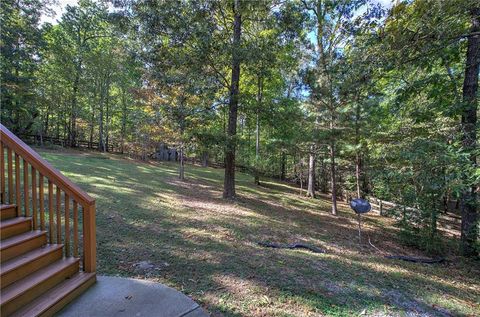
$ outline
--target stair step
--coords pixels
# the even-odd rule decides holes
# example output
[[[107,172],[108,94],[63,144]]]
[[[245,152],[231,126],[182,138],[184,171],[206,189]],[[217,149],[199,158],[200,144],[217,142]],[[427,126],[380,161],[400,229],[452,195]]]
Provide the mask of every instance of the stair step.
[[[40,247],[46,243],[46,231],[34,230],[14,236],[1,241],[0,242],[0,263],[6,262],[6,261],[23,254]]]
[[[35,249],[5,262],[0,265],[0,283],[2,289],[13,283],[38,270],[62,258],[62,252],[63,244],[50,244],[43,247]]]
[[[19,317],[50,316],[62,309],[67,304],[82,293],[89,287],[95,283],[96,279],[95,273],[87,273],[79,272],[70,278],[62,282],[16,312],[11,316]]]
[[[9,219],[0,221],[0,237],[2,240],[31,230],[31,217],[17,217]]]
[[[0,219],[3,220],[4,220],[16,217],[17,216],[16,205],[8,204],[1,204],[0,207]]]
[[[27,304],[33,300],[59,284],[79,271],[79,259],[77,258],[70,257],[55,262],[33,273],[5,288],[1,290],[0,304],[1,308],[1,315],[4,316],[10,315],[21,307]]]

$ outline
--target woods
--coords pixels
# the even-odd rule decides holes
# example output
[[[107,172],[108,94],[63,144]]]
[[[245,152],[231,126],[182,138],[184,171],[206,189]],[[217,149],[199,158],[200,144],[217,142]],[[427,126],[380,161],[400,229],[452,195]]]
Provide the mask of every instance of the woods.
[[[159,1],[139,0],[110,2],[79,0],[77,5],[68,5],[56,23],[43,23],[40,18],[52,8],[49,0],[20,1],[6,0],[1,5],[1,122],[16,134],[48,147],[48,137],[59,139],[63,146],[77,148],[83,142],[101,152],[113,150],[141,160],[150,159],[162,143],[178,150],[179,179],[185,179],[186,161],[224,167],[223,198],[236,199],[235,171],[241,169],[250,173],[252,186],[262,186],[263,179],[278,178],[305,188],[305,199],[314,199],[320,195],[329,195],[332,216],[338,214],[337,202],[353,197],[373,197],[397,204],[388,213],[398,221],[399,234],[405,243],[433,253],[445,252],[438,226],[439,218],[446,212],[461,217],[461,233],[456,247],[463,255],[474,256],[479,254],[479,206],[478,87],[480,63],[480,4],[470,0],[441,1],[431,0],[398,1],[385,8],[378,1],[276,0],[248,1],[241,0]]]

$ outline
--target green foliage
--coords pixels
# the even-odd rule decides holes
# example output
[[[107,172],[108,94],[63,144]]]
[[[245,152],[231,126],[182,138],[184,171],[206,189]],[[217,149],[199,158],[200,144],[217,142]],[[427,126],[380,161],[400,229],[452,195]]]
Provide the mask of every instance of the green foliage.
[[[255,175],[285,178],[304,186],[308,176],[308,155],[316,160],[315,180],[318,189],[344,198],[348,196],[374,196],[403,206],[392,211],[398,219],[404,239],[432,252],[441,251],[438,222],[444,201],[462,201],[477,208],[479,202],[466,200],[464,193],[477,189],[480,182],[479,148],[462,144],[465,111],[469,106],[462,97],[466,60],[466,51],[475,1],[462,0],[448,1],[424,0],[402,1],[387,10],[371,1],[358,0],[340,1],[303,0],[299,1],[238,1],[242,17],[242,37],[238,47],[232,47],[233,23],[232,1],[156,1],[140,0],[114,2],[121,7],[111,8],[101,1],[81,0],[76,6],[68,6],[58,24],[38,25],[41,14],[49,9],[50,1],[6,1],[1,5],[1,122],[19,135],[35,134],[46,143],[46,137],[57,137],[64,145],[77,146],[82,140],[104,152],[112,147],[145,160],[161,142],[181,148],[189,158],[223,164],[225,147],[232,142],[236,144],[236,164]],[[237,135],[227,137],[228,110],[231,88],[232,56],[235,52],[241,64]]]

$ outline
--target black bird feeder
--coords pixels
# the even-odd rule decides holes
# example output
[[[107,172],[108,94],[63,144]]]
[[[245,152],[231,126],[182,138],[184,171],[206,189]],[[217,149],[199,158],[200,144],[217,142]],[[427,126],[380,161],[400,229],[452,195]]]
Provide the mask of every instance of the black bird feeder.
[[[365,213],[367,213],[371,210],[371,206],[369,202],[367,200],[360,198],[355,198],[357,199],[353,199],[350,203],[350,206],[354,211],[357,215],[358,222],[359,238],[359,243],[361,243],[361,215]]]

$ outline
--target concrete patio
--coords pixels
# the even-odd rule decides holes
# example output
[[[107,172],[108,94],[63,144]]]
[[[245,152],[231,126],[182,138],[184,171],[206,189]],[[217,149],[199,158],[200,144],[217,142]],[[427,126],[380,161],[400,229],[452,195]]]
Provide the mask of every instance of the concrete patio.
[[[173,289],[161,284],[143,280],[103,276],[97,276],[97,283],[57,314],[57,316],[65,317],[96,316],[100,317],[119,316],[150,316],[173,317],[206,317],[208,316],[198,304],[185,295]]]

